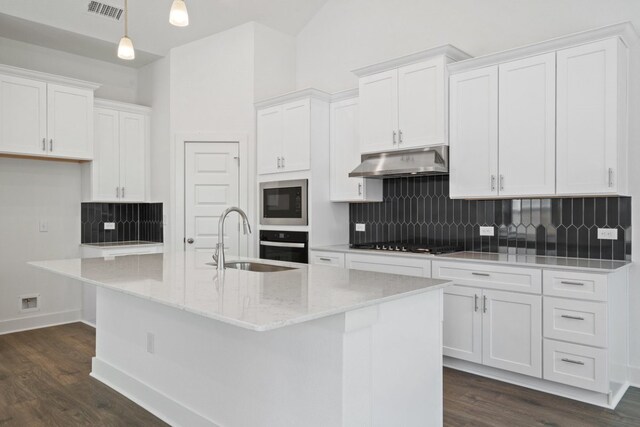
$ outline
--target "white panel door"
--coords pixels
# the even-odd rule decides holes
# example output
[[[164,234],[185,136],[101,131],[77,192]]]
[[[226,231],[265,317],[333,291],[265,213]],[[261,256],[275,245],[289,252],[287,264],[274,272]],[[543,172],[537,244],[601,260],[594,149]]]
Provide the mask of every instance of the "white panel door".
[[[330,180],[332,201],[351,201],[364,199],[364,178],[349,178],[348,174],[361,163],[358,128],[358,99],[354,98],[336,102],[331,104],[330,111],[330,160],[331,176]]]
[[[504,196],[516,196],[555,195],[555,104],[555,52],[499,65],[499,195]]]
[[[210,262],[218,240],[218,222],[223,211],[232,206],[238,206],[239,198],[239,176],[238,143],[186,143],[185,154],[185,222],[186,250],[198,252],[197,262],[201,264],[206,262]],[[225,229],[225,255],[239,255],[239,241],[240,217],[235,213],[227,219]]]
[[[557,51],[557,194],[583,194],[614,193],[616,189],[618,168],[617,159],[618,131],[618,39],[610,39],[573,48]]]
[[[446,85],[444,69],[445,65],[443,57],[402,67],[398,71],[398,81],[399,131],[398,142],[401,149],[446,143],[445,136],[445,89]]]
[[[450,77],[450,192],[452,198],[496,196],[498,192],[497,178],[498,172],[498,70],[497,65],[454,75]]]
[[[9,76],[0,76],[0,151],[12,153],[42,155],[48,153],[48,146],[46,142],[46,125],[47,121],[46,114],[47,91],[45,83]]]
[[[48,97],[48,133],[50,154],[55,156],[85,159],[91,159],[93,155],[93,91],[56,85],[48,83],[47,87]]]
[[[480,304],[482,295],[482,289],[465,287],[453,285],[446,288],[444,292],[443,355],[478,363],[482,363],[482,313]]]
[[[397,148],[398,144],[398,69],[364,77],[359,80],[361,149],[363,153],[385,151]]]
[[[120,140],[120,176],[121,198],[127,201],[145,201],[146,160],[145,156],[146,134],[146,118],[143,114],[139,114],[127,112],[120,112],[119,128]]]
[[[257,111],[257,154],[258,152],[257,166],[258,174],[265,174],[279,172],[281,167],[281,160],[283,129],[282,105]]]
[[[93,195],[93,200],[106,201],[119,201],[120,195],[120,149],[119,112],[114,110],[101,108],[95,108],[94,115],[94,124],[95,128],[94,137],[94,159],[92,163]]]
[[[294,171],[306,170],[310,169],[310,153],[311,135],[310,120],[311,116],[310,105],[310,98],[282,105],[283,128],[282,149],[282,156],[281,160],[282,170],[289,172]]]
[[[542,374],[542,309],[541,296],[530,295],[490,290],[483,290],[483,339],[482,348],[484,365],[515,372],[540,378]]]

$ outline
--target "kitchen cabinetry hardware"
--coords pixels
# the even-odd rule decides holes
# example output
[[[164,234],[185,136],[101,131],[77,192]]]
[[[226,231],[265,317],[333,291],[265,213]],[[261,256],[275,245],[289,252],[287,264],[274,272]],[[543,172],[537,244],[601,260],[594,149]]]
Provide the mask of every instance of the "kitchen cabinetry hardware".
[[[485,295],[483,295],[483,313],[486,313],[487,311],[487,296]]]
[[[327,262],[331,262],[332,260],[329,258],[324,257],[320,257],[319,260]]]
[[[614,169],[610,168],[608,170],[608,185],[609,187],[613,187],[613,170]]]
[[[394,130],[392,133],[392,137],[393,145],[396,145],[397,144],[396,135],[397,137],[397,132]]]
[[[491,175],[491,191],[495,191],[495,183],[496,179],[495,175]]]
[[[125,198],[125,187],[122,187],[122,191],[121,195],[122,193],[122,198]]]
[[[53,151],[53,139],[50,139],[50,151]]]
[[[562,318],[570,319],[575,320],[586,320],[583,317],[567,315],[561,315]]]
[[[362,195],[362,183],[359,183],[358,186],[358,195]]]
[[[281,158],[279,157],[277,157],[277,168],[280,169],[281,167]]]
[[[568,285],[580,286],[584,286],[584,283],[580,282],[566,281],[561,281],[561,284]]]
[[[568,363],[570,363],[580,365],[584,365],[584,362],[574,360],[566,358],[562,358],[561,361]]]
[[[116,187],[116,198],[120,198],[120,188],[118,187]]]
[[[479,298],[477,294],[474,294],[474,311],[477,312],[478,312],[479,307],[478,304]]]
[[[403,142],[403,134],[402,130],[399,130],[399,144],[402,144]]]
[[[500,190],[503,191],[504,189],[504,176],[502,175],[500,175],[499,182],[500,180],[499,186],[500,184]]]
[[[285,157],[282,157],[281,160],[282,164],[282,168],[285,168]]]
[[[188,244],[192,244],[194,243],[194,239],[192,238],[188,238],[187,241]]]
[[[296,248],[304,248],[306,244],[302,243],[296,243],[280,242],[264,241],[260,240],[260,245],[265,246],[277,247]]]
[[[46,151],[46,138],[43,138],[42,141],[42,150],[45,151]]]
[[[482,273],[476,272],[472,272],[471,274],[477,276],[488,277],[491,275],[488,273]]]

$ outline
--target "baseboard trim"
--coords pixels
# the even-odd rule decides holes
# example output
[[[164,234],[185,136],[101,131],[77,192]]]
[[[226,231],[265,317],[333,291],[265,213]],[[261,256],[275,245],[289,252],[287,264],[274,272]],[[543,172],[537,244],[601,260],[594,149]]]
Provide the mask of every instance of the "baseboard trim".
[[[81,310],[71,310],[67,311],[43,314],[21,318],[4,320],[0,322],[0,335],[2,335],[19,332],[66,324],[77,322],[81,320]]]
[[[80,322],[95,329],[96,329],[96,324],[92,322],[82,319],[80,319]]]
[[[172,399],[164,394],[95,356],[92,360],[92,369],[91,376],[127,398],[170,425],[177,427],[220,427],[219,425]]]

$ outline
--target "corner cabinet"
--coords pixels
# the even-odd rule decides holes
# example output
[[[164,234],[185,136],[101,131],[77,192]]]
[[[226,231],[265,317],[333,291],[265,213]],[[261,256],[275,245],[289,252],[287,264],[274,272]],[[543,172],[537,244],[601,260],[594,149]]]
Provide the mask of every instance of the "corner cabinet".
[[[350,92],[347,97],[331,103],[330,108],[330,182],[331,202],[361,202],[382,201],[382,180],[378,179],[350,178],[349,173],[361,163],[360,152],[360,142],[358,128],[359,103],[356,92]]]
[[[447,77],[447,63],[470,57],[452,46],[447,45],[427,51],[353,71],[359,76],[361,153],[366,153],[415,148],[426,146],[447,144],[447,112],[448,104]]]
[[[10,72],[15,74],[0,74],[0,153],[13,155],[80,160],[91,160],[93,156],[93,115],[94,89],[99,86],[86,82],[81,82],[70,79],[8,67],[0,66],[0,72]],[[78,86],[62,84],[68,80]]]
[[[525,48],[521,59],[501,62],[518,55],[517,51],[495,55],[497,64],[479,67],[493,61],[491,56],[450,66],[450,142],[451,198],[538,197],[628,194],[627,148],[628,118],[627,105],[628,51],[620,37],[610,37],[606,39],[585,43],[559,50],[562,40],[553,40],[553,51],[531,56],[532,47]],[[537,49],[545,50],[544,44]]]
[[[312,143],[316,132],[326,131],[326,126],[317,126],[318,118],[325,113],[319,110],[326,108],[326,104],[330,99],[330,95],[316,90],[307,90],[256,103],[257,139],[257,169],[259,175],[309,170],[311,166]],[[318,106],[322,102],[325,106]]]
[[[146,107],[103,100],[97,100],[94,114],[95,126],[95,156],[94,161],[84,167],[83,192],[85,201],[121,202],[141,202],[147,200],[147,161],[149,146],[150,109]]]

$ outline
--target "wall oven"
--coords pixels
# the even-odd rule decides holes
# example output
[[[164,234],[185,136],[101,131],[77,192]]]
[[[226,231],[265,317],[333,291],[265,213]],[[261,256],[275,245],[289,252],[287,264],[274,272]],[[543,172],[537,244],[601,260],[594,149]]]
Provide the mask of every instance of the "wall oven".
[[[302,232],[279,231],[269,230],[262,230],[260,233],[260,258],[264,259],[304,263],[308,263],[308,232]]]
[[[260,183],[260,224],[265,225],[308,225],[307,203],[308,185],[308,180],[287,180],[289,181],[266,182]]]

